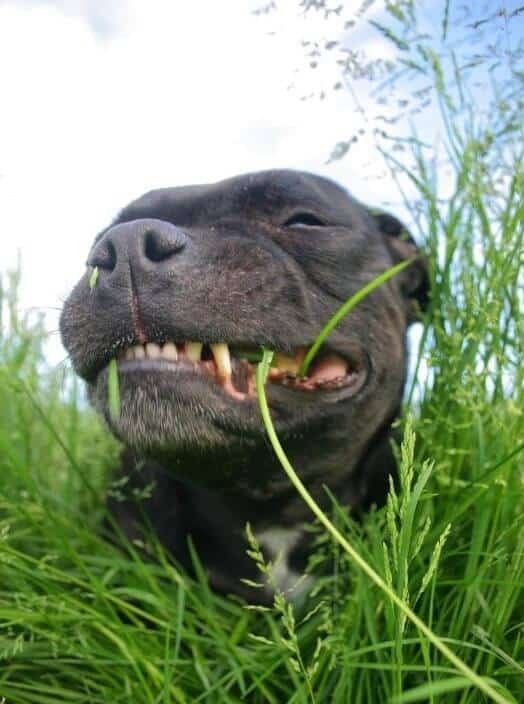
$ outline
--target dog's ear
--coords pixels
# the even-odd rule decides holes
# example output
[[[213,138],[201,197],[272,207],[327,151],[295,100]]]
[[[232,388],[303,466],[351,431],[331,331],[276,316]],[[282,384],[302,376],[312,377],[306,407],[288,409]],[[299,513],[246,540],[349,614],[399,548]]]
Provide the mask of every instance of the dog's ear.
[[[409,314],[410,321],[416,319],[417,312],[426,310],[429,300],[429,280],[427,260],[419,251],[414,241],[402,223],[395,217],[387,213],[374,211],[372,215],[377,223],[380,230],[385,236],[386,243],[391,253],[395,263],[415,257],[415,261],[399,274],[401,288],[404,294],[411,302]]]

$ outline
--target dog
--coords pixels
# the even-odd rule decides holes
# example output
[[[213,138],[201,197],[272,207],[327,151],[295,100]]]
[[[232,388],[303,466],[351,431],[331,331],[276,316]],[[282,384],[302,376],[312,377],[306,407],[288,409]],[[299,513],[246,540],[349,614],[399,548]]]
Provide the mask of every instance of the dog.
[[[84,274],[64,304],[60,322],[62,339],[77,374],[86,382],[90,402],[105,419],[111,431],[124,445],[122,468],[140,499],[110,500],[111,513],[130,539],[139,538],[145,520],[180,564],[191,570],[191,541],[214,589],[255,602],[271,601],[274,589],[291,590],[304,570],[310,549],[309,511],[290,484],[267,441],[255,390],[253,357],[264,347],[276,351],[266,389],[274,425],[287,454],[312,496],[323,507],[330,506],[326,488],[355,514],[384,503],[396,463],[391,446],[392,426],[398,415],[406,377],[407,328],[429,301],[427,264],[401,223],[393,215],[371,211],[330,179],[287,169],[242,175],[213,184],[153,190],[132,202],[95,239]],[[304,355],[326,322],[346,299],[390,266],[414,256],[412,264],[362,301],[329,336],[304,378],[297,374]],[[272,582],[257,590],[241,581],[260,579],[258,569],[246,552],[245,526],[248,522],[269,560],[277,559]],[[109,367],[117,360],[121,411],[118,415],[110,413],[108,397]]]

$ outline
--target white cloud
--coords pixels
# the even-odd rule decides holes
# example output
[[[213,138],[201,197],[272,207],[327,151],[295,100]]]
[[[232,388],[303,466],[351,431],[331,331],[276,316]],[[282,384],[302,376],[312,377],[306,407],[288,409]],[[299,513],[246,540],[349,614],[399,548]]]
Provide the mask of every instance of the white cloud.
[[[125,21],[128,5],[127,0],[113,0],[103,3],[98,0],[3,0],[4,3],[13,6],[18,6],[26,10],[47,4],[59,10],[67,16],[83,18],[93,30],[101,37],[108,37],[120,30]]]

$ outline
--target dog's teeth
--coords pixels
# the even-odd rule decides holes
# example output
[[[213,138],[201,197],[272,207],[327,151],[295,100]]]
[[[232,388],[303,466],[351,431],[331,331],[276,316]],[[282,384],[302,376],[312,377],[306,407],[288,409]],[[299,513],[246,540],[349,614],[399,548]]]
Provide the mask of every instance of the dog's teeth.
[[[135,359],[134,350],[133,348],[127,348],[124,355],[125,360],[131,361]]]
[[[161,350],[160,346],[154,343],[147,343],[145,346],[145,353],[147,358],[152,359],[158,359],[161,355]]]
[[[218,343],[210,345],[215,361],[217,368],[219,377],[224,379],[231,377],[231,360],[228,345],[225,343]]]
[[[139,360],[144,359],[146,355],[144,347],[140,345],[138,345],[134,347],[133,346],[132,350],[134,354],[134,359]]]
[[[187,342],[185,346],[185,351],[187,356],[189,360],[196,362],[200,361],[203,344],[198,342]]]
[[[161,352],[161,356],[166,359],[170,361],[177,361],[178,355],[176,345],[172,342],[167,342],[162,348]]]
[[[297,376],[300,366],[301,362],[297,357],[291,357],[280,352],[275,352],[273,364],[277,367],[279,371],[286,372]]]

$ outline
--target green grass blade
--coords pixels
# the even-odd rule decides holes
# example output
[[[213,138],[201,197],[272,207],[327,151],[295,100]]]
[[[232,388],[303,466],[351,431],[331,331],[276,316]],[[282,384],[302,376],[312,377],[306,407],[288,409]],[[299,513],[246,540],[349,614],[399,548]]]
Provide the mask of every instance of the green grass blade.
[[[116,420],[120,417],[121,407],[119,384],[118,367],[116,359],[112,359],[109,364],[108,373],[108,403],[110,416],[112,420]]]
[[[94,289],[97,283],[99,275],[99,271],[98,267],[94,267],[90,276],[89,280],[89,284],[90,290]]]
[[[451,677],[444,680],[441,680],[426,684],[421,685],[407,691],[402,694],[391,699],[391,704],[409,704],[413,702],[427,702],[429,698],[449,693],[463,690],[472,686],[471,681],[465,677]],[[512,704],[517,704],[516,700],[509,694],[506,689],[505,693],[508,698],[508,702]],[[500,685],[490,678],[481,678],[496,687],[500,687]]]
[[[398,274],[409,266],[416,258],[411,258],[400,263],[390,268],[376,277],[353,295],[340,307],[324,326],[314,342],[309,349],[299,369],[299,376],[306,376],[309,366],[328,336],[334,329],[351,311],[356,305],[380,286]]]

